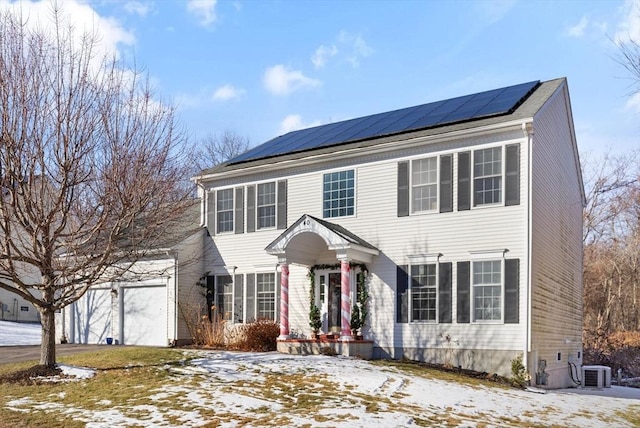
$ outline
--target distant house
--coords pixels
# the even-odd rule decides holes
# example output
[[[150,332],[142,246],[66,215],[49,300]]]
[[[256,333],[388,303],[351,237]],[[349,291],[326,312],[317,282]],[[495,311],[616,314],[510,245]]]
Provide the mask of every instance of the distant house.
[[[533,383],[552,388],[570,386],[570,362],[580,368],[582,357],[582,211],[584,195],[567,81],[563,78],[544,82],[537,81],[288,133],[269,141],[195,178],[203,200],[203,218],[208,230],[203,271],[211,272],[208,283],[225,317],[236,324],[266,317],[281,322],[280,350],[286,351],[297,340],[312,335],[309,325],[310,295],[321,311],[322,332],[338,334],[343,344],[353,341],[350,319],[358,288],[366,287],[368,317],[362,333],[373,344],[373,357],[415,359],[511,376],[511,360],[522,354]],[[172,285],[161,285],[170,294]]]

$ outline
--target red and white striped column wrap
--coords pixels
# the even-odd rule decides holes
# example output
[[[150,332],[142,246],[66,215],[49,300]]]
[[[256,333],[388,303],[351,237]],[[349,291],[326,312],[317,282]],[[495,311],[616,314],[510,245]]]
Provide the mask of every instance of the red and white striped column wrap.
[[[341,317],[342,315],[341,324],[341,340],[352,340],[352,333],[350,325],[351,311],[350,270],[349,261],[341,260]]]
[[[280,311],[280,339],[287,339],[289,336],[289,321],[288,317],[289,301],[289,269],[288,264],[284,263],[280,264],[281,270],[281,288]]]

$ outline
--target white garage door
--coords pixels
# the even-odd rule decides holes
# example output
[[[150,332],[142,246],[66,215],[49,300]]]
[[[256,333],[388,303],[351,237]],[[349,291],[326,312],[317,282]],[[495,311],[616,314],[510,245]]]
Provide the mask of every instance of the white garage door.
[[[71,339],[73,343],[94,344],[106,344],[106,337],[112,337],[111,322],[112,318],[111,307],[112,297],[109,289],[91,289],[86,292],[84,296],[74,303],[72,312],[74,331]]]
[[[127,287],[120,289],[123,293],[123,345],[167,346],[168,341],[167,320],[167,301],[166,286]]]

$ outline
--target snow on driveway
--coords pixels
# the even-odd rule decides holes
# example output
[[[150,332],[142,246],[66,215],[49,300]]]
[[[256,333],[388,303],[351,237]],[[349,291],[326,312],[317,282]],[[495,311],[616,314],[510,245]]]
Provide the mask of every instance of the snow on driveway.
[[[41,345],[41,325],[34,323],[19,323],[7,321],[0,321],[0,346]]]

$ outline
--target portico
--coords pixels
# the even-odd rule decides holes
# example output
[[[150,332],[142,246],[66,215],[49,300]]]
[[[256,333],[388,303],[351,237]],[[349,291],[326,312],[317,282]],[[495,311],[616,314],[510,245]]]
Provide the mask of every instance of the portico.
[[[339,308],[340,341],[352,341],[353,337],[350,324],[352,303],[352,276],[351,263],[370,263],[379,252],[376,248],[341,226],[308,215],[304,215],[286,230],[275,240],[265,248],[268,253],[278,257],[281,273],[280,328],[279,340],[286,340],[290,338],[289,321],[289,265],[294,264],[309,267],[320,264],[339,264],[339,294],[329,296],[329,292],[333,293],[338,290],[336,271],[331,278],[327,275],[327,284],[333,284],[333,288],[327,289],[326,303],[327,311],[327,320],[324,328],[326,333],[330,332],[330,327],[338,324],[338,321],[332,324],[329,312],[333,308]],[[334,298],[339,296],[339,302]],[[331,305],[327,304],[331,299]]]

